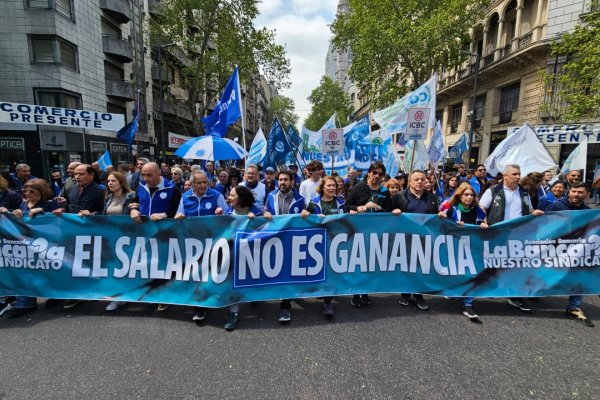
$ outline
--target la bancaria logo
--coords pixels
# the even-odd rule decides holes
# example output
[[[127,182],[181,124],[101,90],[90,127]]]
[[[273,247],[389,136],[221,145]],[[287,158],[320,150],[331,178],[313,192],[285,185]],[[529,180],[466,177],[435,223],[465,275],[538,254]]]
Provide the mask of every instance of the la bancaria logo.
[[[50,246],[47,240],[43,238],[39,238],[34,240],[18,240],[2,239],[0,247],[0,268],[21,268],[25,269],[58,270],[62,268],[65,251],[65,247],[61,246]]]

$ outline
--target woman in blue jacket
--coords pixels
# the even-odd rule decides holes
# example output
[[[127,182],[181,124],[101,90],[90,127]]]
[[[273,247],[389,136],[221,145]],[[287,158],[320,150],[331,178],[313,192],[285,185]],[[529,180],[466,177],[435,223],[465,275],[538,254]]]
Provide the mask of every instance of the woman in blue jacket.
[[[469,183],[464,182],[459,185],[454,194],[448,202],[445,208],[438,215],[442,218],[448,218],[456,222],[458,225],[463,226],[466,224],[478,225],[483,228],[489,227],[484,221],[486,216],[485,212],[478,205],[475,191]],[[463,314],[472,321],[479,322],[479,316],[473,311],[473,297],[463,297]]]

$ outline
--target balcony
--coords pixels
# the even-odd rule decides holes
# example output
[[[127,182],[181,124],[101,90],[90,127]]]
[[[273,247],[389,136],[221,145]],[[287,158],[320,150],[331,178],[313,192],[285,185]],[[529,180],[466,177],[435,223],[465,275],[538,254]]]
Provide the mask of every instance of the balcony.
[[[160,68],[161,76],[161,77],[163,84],[169,84],[173,82],[173,77],[172,70],[171,70],[167,68],[164,67]],[[152,79],[158,82],[159,80],[159,68],[157,65],[153,65],[151,68]]]
[[[131,19],[131,10],[129,1],[125,0],[100,0],[100,8],[116,21],[120,23],[128,23]]]
[[[483,58],[484,64],[484,66],[487,66],[493,63],[494,61],[494,52],[492,52],[492,53]]]
[[[120,100],[129,101],[133,101],[135,98],[135,92],[133,84],[130,82],[122,80],[107,79],[105,82],[106,95]]]
[[[512,52],[512,42],[507,44],[500,49],[499,55],[499,59],[502,59],[508,57]]]
[[[108,35],[103,35],[103,52],[106,54],[111,56],[120,62],[125,63],[130,63],[133,59],[133,50],[130,44],[126,41],[117,37],[112,36]]]
[[[533,35],[533,31],[531,31],[527,33],[518,38],[518,50],[520,50],[528,46],[532,43]]]

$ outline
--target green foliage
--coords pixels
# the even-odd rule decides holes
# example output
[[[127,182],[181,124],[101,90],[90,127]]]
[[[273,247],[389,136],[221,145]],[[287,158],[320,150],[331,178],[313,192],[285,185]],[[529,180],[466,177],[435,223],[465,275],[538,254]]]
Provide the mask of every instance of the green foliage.
[[[218,100],[219,92],[225,85],[235,66],[239,66],[241,83],[249,82],[251,77],[259,71],[278,88],[289,86],[288,78],[290,71],[290,65],[283,46],[274,43],[274,32],[267,29],[256,29],[252,22],[259,14],[257,6],[259,0],[165,0],[160,17],[152,18],[149,23],[149,32],[153,50],[160,43],[176,43],[178,47],[165,50],[173,55],[169,59],[183,65],[186,87],[189,97],[186,101],[186,106],[192,113],[196,134],[202,133],[202,128],[199,120],[205,114],[206,106],[214,99]]]
[[[342,127],[349,123],[348,117],[352,114],[353,110],[349,96],[338,83],[334,81],[329,77],[323,76],[320,81],[320,85],[312,91],[308,99],[312,106],[311,112],[304,123],[305,127],[311,130],[315,131],[321,128],[326,121],[332,116],[334,112],[337,113],[338,119]]]
[[[566,58],[565,64],[555,71],[547,71],[544,76],[548,89],[548,95],[544,109],[561,118],[562,122],[580,122],[586,120],[600,118],[600,12],[596,12],[587,16],[584,20],[584,24],[578,25],[573,32],[562,35],[559,40],[551,43],[551,55],[558,58]]]
[[[483,15],[485,7],[490,1],[480,0],[350,0],[350,13],[346,15],[339,15],[332,25],[333,39],[334,46],[339,49],[351,49],[353,57],[349,75],[358,86],[363,96],[370,98],[374,106],[379,107],[390,104],[398,98],[421,85],[436,71],[454,66],[464,59],[459,50],[463,49],[470,40],[469,31]]]
[[[286,129],[288,125],[295,125],[299,118],[295,111],[295,105],[294,101],[290,98],[285,96],[277,95],[272,100],[268,112],[268,126],[270,127],[272,123],[275,116],[277,116],[279,120]]]

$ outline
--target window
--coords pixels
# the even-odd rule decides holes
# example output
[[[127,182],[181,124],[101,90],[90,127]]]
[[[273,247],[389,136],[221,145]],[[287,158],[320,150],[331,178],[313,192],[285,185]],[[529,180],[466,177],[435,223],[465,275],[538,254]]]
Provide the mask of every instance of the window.
[[[476,97],[475,102],[475,109],[474,120],[480,120],[485,116],[486,94]]]
[[[55,6],[57,12],[70,19],[72,18],[72,9],[71,0],[54,0]]]
[[[517,83],[503,88],[501,90],[500,109],[498,110],[502,113],[510,112],[514,110],[518,109],[519,103],[520,82]]]
[[[124,80],[124,72],[123,68],[120,68],[112,64],[105,61],[104,64],[105,76],[105,80]]]
[[[121,29],[114,25],[104,18],[101,18],[101,30],[103,35],[111,36],[114,37],[118,38],[122,38],[122,34]]]
[[[453,133],[457,132],[458,126],[460,123],[462,116],[462,103],[458,103],[460,104],[457,104],[452,107],[451,126],[451,133]]]
[[[36,100],[36,104],[45,106],[76,109],[81,109],[81,98],[80,94],[58,89],[59,90],[35,89]]]
[[[71,0],[27,0],[27,8],[32,9],[43,9],[47,10],[54,9],[60,14],[70,19],[74,18],[73,17],[72,10],[72,5]]]
[[[74,70],[78,70],[77,53],[77,47],[73,44],[62,39],[56,36],[31,36],[32,58],[32,62],[35,64],[45,63],[58,64]]]

